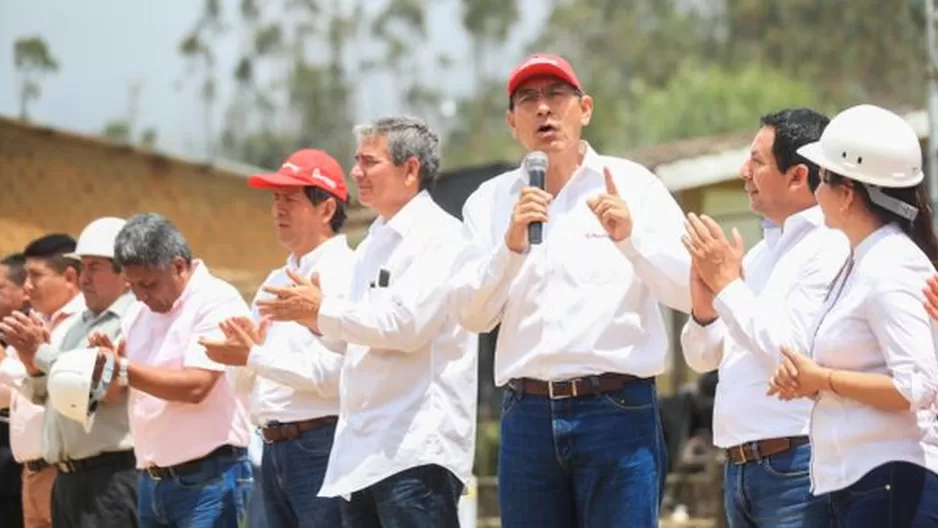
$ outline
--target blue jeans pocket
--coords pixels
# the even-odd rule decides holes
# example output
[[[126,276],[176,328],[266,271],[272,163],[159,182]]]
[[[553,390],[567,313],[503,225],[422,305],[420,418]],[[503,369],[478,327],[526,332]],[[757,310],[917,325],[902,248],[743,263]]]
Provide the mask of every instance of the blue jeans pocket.
[[[172,478],[178,486],[185,488],[202,488],[212,486],[223,482],[224,478],[224,473],[220,471],[214,464],[210,464],[202,466],[198,471],[181,475],[178,475]]]
[[[507,387],[504,391],[501,406],[501,417],[504,418],[509,415],[523,396],[519,393]]]
[[[801,447],[796,447],[783,452],[773,455],[762,460],[761,464],[766,473],[772,476],[780,478],[803,478],[809,476],[810,472],[810,453],[801,450]]]
[[[332,448],[335,429],[334,427],[322,427],[304,433],[296,438],[288,441],[293,443],[293,447],[303,452],[311,455],[328,457]]]
[[[617,391],[601,394],[600,398],[610,406],[619,411],[630,413],[644,411],[651,411],[655,405],[656,397],[655,388],[653,383],[638,381],[629,384]]]

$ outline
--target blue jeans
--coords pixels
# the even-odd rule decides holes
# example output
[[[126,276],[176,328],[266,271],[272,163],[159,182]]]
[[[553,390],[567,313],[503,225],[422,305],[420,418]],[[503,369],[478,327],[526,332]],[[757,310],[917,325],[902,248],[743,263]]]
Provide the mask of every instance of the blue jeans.
[[[201,462],[201,467],[192,473],[159,479],[154,479],[145,472],[141,472],[138,482],[138,511],[140,528],[236,528],[245,521],[253,480],[252,465],[246,453],[236,458],[229,456],[214,456]]]
[[[317,496],[323,482],[334,438],[335,424],[307,431],[294,439],[280,441],[264,445],[262,464],[263,470],[260,481],[264,496],[264,505],[267,523],[270,528],[307,527],[314,528],[341,527],[340,498],[323,498]]]
[[[263,478],[263,471],[262,466],[253,466],[253,470],[255,483],[252,487],[251,495],[249,499],[248,514],[248,528],[267,528],[268,524],[266,519],[265,504],[266,503],[261,482]]]
[[[463,489],[462,482],[446,468],[436,465],[425,465],[405,470],[364,489],[353,493],[349,502],[342,501],[342,519],[344,528],[459,528],[458,511],[458,501]]]
[[[810,468],[811,445],[805,444],[771,456],[739,465],[727,462],[724,475],[724,501],[729,528],[829,528],[831,524],[831,514],[830,503],[827,495],[815,496],[811,495]]]
[[[650,528],[658,526],[660,498],[666,471],[666,452],[660,420],[654,379],[634,381],[617,391],[594,396],[552,400],[546,397],[518,393],[506,387],[502,408],[498,495],[501,513],[501,526],[505,528],[572,528]]]
[[[930,528],[938,526],[938,474],[920,466],[905,462],[891,462],[873,469],[850,487],[830,493],[834,521],[832,525],[837,528]]]

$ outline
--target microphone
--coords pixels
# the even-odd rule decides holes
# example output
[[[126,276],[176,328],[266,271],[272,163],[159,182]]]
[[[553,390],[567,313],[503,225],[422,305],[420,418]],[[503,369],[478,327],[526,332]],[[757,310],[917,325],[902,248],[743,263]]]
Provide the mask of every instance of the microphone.
[[[543,151],[532,151],[526,155],[523,161],[523,168],[528,173],[529,181],[529,185],[544,190],[545,188],[545,177],[548,166],[548,157]],[[528,234],[529,244],[533,245],[542,243],[543,233],[543,227],[542,222],[533,222],[528,225]]]

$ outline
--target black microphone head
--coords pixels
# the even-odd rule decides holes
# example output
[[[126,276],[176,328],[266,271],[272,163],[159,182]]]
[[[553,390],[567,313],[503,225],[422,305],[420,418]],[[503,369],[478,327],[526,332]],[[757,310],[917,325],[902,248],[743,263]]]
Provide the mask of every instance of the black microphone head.
[[[548,158],[547,154],[541,151],[530,151],[525,157],[523,161],[523,166],[525,171],[530,173],[532,171],[546,171],[548,167]]]

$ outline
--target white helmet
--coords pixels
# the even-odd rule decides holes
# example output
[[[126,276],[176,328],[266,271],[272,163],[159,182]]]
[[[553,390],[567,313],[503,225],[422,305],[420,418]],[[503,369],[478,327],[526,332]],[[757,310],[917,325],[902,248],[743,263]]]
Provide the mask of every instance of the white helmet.
[[[833,117],[823,133],[819,141],[805,145],[798,149],[799,154],[823,168],[853,180],[870,185],[887,188],[914,187],[923,181],[921,144],[917,135],[910,125],[899,115],[874,105],[865,104],[849,108]]]
[[[98,383],[94,384],[92,379],[98,355],[98,348],[87,348],[67,351],[60,355],[53,365],[48,375],[47,386],[48,398],[53,408],[66,417],[82,424],[87,433],[93,425],[94,415],[98,402],[106,393],[114,375],[114,357],[110,354],[106,355],[106,361]]]
[[[85,227],[79,237],[75,251],[66,255],[67,258],[78,259],[84,256],[101,257],[113,259],[115,242],[117,235],[126,223],[124,219],[113,217],[102,217],[93,221]]]

